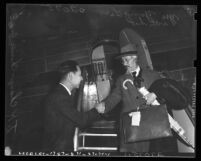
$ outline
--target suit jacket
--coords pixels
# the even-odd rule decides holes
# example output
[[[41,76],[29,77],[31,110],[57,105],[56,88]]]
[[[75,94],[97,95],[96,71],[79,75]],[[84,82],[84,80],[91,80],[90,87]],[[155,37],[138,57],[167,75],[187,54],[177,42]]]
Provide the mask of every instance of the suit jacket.
[[[131,79],[133,82],[133,78],[131,74],[124,74],[117,79],[115,88],[113,89],[111,94],[109,95],[105,101],[105,112],[109,112],[111,110],[121,101],[123,102],[122,108],[120,113],[123,114],[124,112],[128,112],[143,106],[146,102],[135,86],[130,83],[126,83],[128,88],[127,90],[123,88],[123,82],[127,79]],[[125,144],[124,141],[124,137],[121,119],[120,122],[120,152],[147,152],[149,147],[149,142],[142,142],[130,144]],[[144,80],[141,85],[147,87],[145,88],[149,89],[150,85],[156,80],[160,78],[160,76],[157,72],[150,70],[145,70],[141,69],[142,71],[142,77]]]
[[[89,111],[84,113],[77,111],[76,107],[73,104],[73,97],[69,95],[69,94],[63,86],[59,84],[47,97],[46,101],[45,102],[45,106],[46,110],[45,119],[44,137],[43,148],[44,151],[73,151],[73,139],[74,135],[75,127],[81,127],[81,128],[85,127],[94,121],[100,118],[101,117],[95,109],[93,109]]]

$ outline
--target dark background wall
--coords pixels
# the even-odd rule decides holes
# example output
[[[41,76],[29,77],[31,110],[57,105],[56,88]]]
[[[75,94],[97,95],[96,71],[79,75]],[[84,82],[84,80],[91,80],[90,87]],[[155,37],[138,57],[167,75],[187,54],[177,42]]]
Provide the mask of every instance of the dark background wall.
[[[196,55],[195,22],[191,20],[193,18],[187,14],[185,15],[185,10],[181,7],[181,12],[178,12],[183,20],[178,25],[167,27],[159,26],[155,27],[145,26],[131,26],[130,24],[122,25],[123,19],[121,23],[121,27],[113,32],[113,26],[110,31],[106,28],[94,29],[89,24],[86,32],[78,29],[78,32],[74,34],[61,33],[62,27],[54,30],[61,32],[49,36],[39,35],[33,33],[37,23],[20,25],[20,22],[27,22],[28,16],[18,20],[15,26],[15,32],[22,33],[21,29],[27,27],[25,34],[19,35],[13,38],[13,42],[16,46],[14,53],[16,57],[12,57],[13,51],[8,37],[7,44],[7,50],[6,54],[7,62],[7,72],[6,77],[9,83],[13,71],[11,67],[13,62],[20,60],[16,68],[14,78],[14,90],[22,93],[17,98],[17,104],[14,108],[18,109],[17,116],[13,118],[17,121],[16,131],[13,130],[5,135],[6,144],[11,146],[18,151],[36,151],[40,149],[43,115],[43,109],[42,102],[48,91],[55,82],[57,77],[55,70],[59,64],[68,59],[76,60],[83,67],[90,67],[90,63],[91,45],[92,41],[99,37],[103,37],[103,36],[117,39],[119,31],[124,27],[131,27],[144,37],[148,47],[154,68],[159,72],[164,72],[168,74],[170,78],[174,79],[181,83],[191,97],[193,94],[192,86],[195,81],[196,74],[196,70],[194,66],[194,62],[196,59]],[[105,47],[105,53],[108,58],[110,64],[113,64],[113,59],[118,53],[118,49],[110,44]],[[12,89],[7,86],[6,112],[10,113],[9,103],[12,99],[11,94]],[[8,9],[7,16],[8,22],[11,15],[16,12],[15,6],[9,6]],[[33,11],[35,17],[40,17],[42,11],[38,10],[37,12]],[[16,124],[8,121],[5,128],[11,127]],[[109,66],[115,71],[119,70],[113,65]],[[32,13],[31,7],[25,11]],[[12,32],[8,31],[7,36],[9,37]],[[32,32],[28,33],[29,28],[32,28]],[[109,21],[103,17],[101,17],[104,21]],[[93,30],[92,34],[87,32]],[[59,16],[62,20],[62,15]],[[73,21],[68,21],[72,24]],[[54,28],[59,27],[55,25]],[[169,9],[165,7],[167,11]]]

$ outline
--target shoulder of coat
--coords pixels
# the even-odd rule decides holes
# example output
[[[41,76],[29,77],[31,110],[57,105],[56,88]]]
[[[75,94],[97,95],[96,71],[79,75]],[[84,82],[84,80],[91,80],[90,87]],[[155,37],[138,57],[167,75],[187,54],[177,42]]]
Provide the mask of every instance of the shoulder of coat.
[[[121,75],[118,79],[120,80],[118,81],[124,81],[126,79],[132,79],[132,76],[129,74],[125,74]]]
[[[146,69],[142,69],[142,72],[145,74],[158,74],[160,73],[156,71],[148,68]]]

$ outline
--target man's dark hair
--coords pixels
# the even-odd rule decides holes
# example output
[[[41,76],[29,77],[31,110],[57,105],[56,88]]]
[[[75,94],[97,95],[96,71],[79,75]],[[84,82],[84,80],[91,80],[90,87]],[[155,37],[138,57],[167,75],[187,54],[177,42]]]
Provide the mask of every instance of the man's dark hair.
[[[78,63],[76,61],[70,60],[68,60],[59,65],[58,70],[58,71],[60,75],[60,80],[64,78],[64,76],[70,72],[76,72],[77,70]]]

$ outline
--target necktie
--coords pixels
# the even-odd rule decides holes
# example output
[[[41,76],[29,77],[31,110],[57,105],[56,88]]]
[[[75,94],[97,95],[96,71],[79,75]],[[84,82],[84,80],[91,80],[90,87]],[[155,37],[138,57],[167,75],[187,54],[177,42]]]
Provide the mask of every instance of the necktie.
[[[133,79],[134,78],[136,78],[136,73],[138,72],[134,71],[136,72],[132,72]]]
[[[138,76],[136,76],[136,73],[138,72],[133,72],[132,75],[134,79],[133,81],[136,88],[140,88],[141,87],[141,83],[142,79]]]

